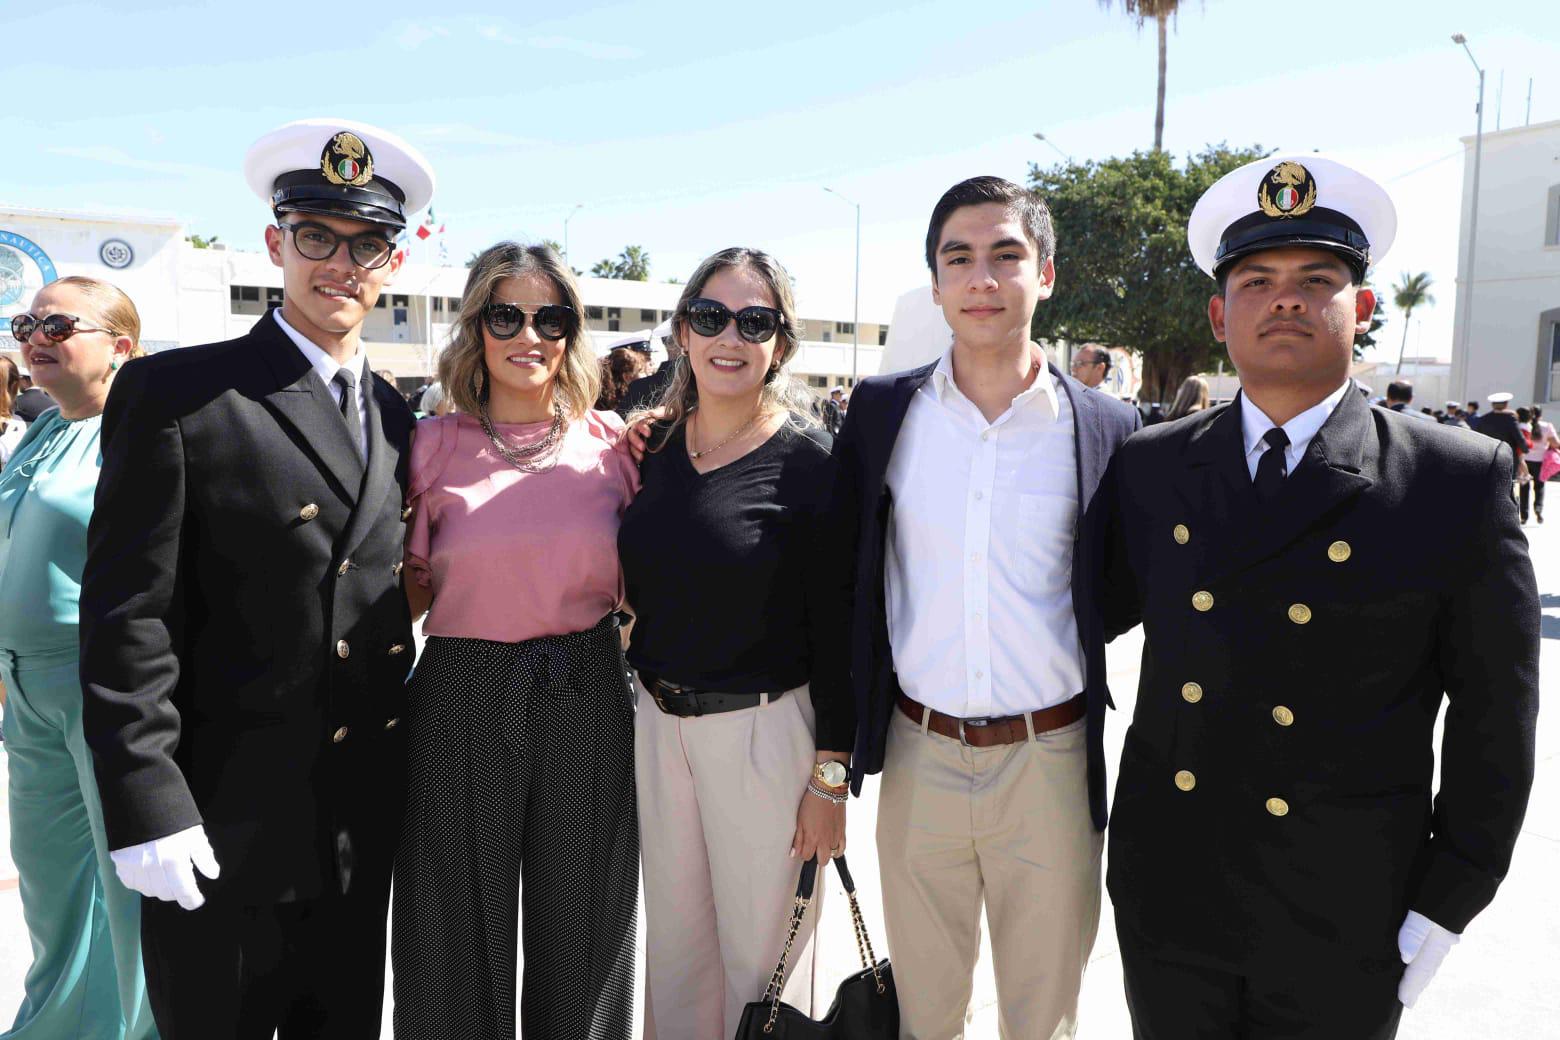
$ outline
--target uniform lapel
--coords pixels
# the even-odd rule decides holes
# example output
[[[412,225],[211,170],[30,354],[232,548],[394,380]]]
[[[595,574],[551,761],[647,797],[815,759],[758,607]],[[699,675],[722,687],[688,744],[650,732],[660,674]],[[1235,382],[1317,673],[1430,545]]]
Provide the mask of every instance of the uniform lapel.
[[[1238,531],[1230,549],[1217,563],[1215,579],[1241,571],[1278,553],[1308,531],[1327,514],[1374,484],[1374,479],[1365,465],[1367,441],[1373,430],[1369,405],[1354,390],[1347,391],[1325,423],[1312,439],[1300,464],[1286,480],[1276,500],[1251,513],[1251,521]],[[1229,411],[1234,414],[1237,435],[1240,427],[1238,408],[1232,405]],[[1247,476],[1242,456],[1242,475]]]
[[[364,463],[333,397],[304,356],[268,314],[259,321],[251,334],[259,341],[260,352],[276,380],[278,388],[266,396],[266,402],[297,432],[305,450],[313,455],[320,467],[334,477],[347,501],[356,502],[363,482]]]
[[[363,480],[362,493],[351,516],[341,551],[343,556],[350,555],[361,542],[376,519],[393,483],[400,454],[387,426],[388,418],[380,396],[383,391],[380,383],[370,371],[367,375],[372,392],[364,396],[367,403],[366,426],[368,445],[367,470]]]
[[[1245,459],[1244,440],[1241,426],[1240,399],[1237,395],[1236,400],[1200,423],[1187,440],[1186,461],[1189,473],[1187,480],[1176,482],[1175,488],[1191,516],[1201,518],[1210,529],[1223,532],[1221,540],[1241,530],[1249,523],[1256,501]]]

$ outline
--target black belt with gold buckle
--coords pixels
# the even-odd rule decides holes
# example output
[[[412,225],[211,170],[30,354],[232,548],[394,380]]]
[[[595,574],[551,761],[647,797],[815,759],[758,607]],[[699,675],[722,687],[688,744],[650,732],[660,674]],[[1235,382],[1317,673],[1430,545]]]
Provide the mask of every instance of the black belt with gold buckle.
[[[763,693],[727,693],[707,690],[665,681],[644,672],[639,672],[641,681],[662,713],[679,717],[696,717],[758,707],[766,696],[772,702],[787,691]]]

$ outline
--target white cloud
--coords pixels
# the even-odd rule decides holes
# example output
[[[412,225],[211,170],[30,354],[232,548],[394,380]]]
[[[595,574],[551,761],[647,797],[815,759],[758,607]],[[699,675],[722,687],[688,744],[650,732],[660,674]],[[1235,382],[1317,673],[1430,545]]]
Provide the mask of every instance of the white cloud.
[[[399,47],[405,50],[415,50],[431,40],[449,36],[449,31],[446,27],[436,24],[426,24],[413,22],[405,25],[396,37],[396,42]]]

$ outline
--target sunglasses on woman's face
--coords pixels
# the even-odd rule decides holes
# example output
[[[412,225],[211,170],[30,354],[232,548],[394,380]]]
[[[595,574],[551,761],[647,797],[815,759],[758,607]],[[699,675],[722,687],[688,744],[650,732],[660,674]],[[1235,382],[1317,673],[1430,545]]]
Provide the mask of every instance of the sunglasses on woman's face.
[[[52,342],[61,343],[77,333],[92,332],[105,332],[113,334],[111,329],[85,327],[77,324],[80,320],[77,316],[60,313],[52,314],[40,319],[26,313],[14,316],[11,323],[12,336],[19,343],[25,343],[35,330],[41,329],[45,337]]]
[[[755,344],[764,343],[773,337],[783,324],[782,314],[777,309],[759,306],[750,306],[733,313],[726,305],[710,299],[696,298],[689,303],[686,312],[686,322],[695,332],[704,337],[718,336],[734,318],[738,332],[742,339]]]
[[[564,305],[546,305],[529,312],[514,304],[495,302],[487,305],[482,312],[483,322],[489,333],[499,340],[508,340],[518,335],[525,325],[528,314],[539,337],[551,341],[561,340],[573,333],[577,326],[577,314],[571,307]]]

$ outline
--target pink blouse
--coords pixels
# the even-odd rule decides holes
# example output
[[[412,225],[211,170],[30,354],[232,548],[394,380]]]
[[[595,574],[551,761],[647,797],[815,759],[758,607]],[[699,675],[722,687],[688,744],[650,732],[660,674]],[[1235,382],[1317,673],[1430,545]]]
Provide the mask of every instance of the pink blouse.
[[[411,579],[433,590],[433,601],[423,627],[425,634],[513,642],[589,629],[623,600],[623,583],[617,550],[619,520],[638,489],[638,472],[629,455],[616,447],[625,426],[614,413],[592,411],[567,426],[554,468],[544,473],[523,473],[497,453],[476,418],[462,414],[425,418],[418,423],[410,457],[410,521],[404,560]],[[545,433],[547,423],[494,424],[512,446],[532,442]]]

